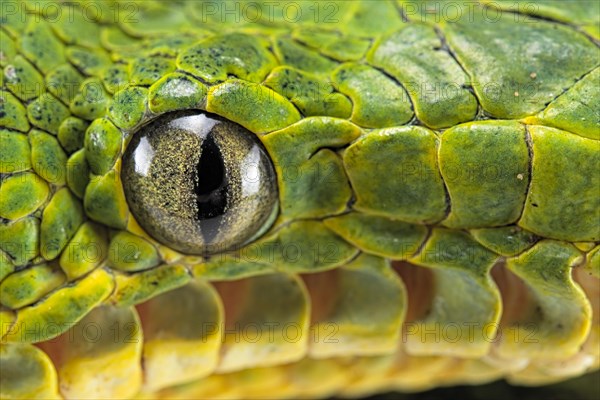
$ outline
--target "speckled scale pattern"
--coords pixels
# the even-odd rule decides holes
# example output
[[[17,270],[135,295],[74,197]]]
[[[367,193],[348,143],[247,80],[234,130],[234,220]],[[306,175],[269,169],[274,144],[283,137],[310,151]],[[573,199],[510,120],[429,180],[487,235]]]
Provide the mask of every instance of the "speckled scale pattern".
[[[96,378],[82,373],[77,352],[69,353],[63,366],[53,366],[42,343],[49,339],[63,340],[71,323],[123,321],[149,337],[143,346],[119,340],[94,346],[98,363],[89,368],[112,383],[103,388],[102,396],[130,397],[140,390],[148,396],[239,397],[357,395],[385,389],[420,389],[453,382],[480,382],[504,376],[516,382],[538,384],[599,367],[599,311],[588,302],[597,289],[571,277],[574,270],[598,277],[600,150],[598,33],[594,11],[583,1],[560,7],[542,0],[531,16],[513,8],[523,2],[480,2],[481,10],[504,10],[492,23],[477,12],[474,19],[445,20],[437,7],[402,0],[377,3],[333,1],[315,8],[313,2],[294,2],[303,13],[293,18],[274,8],[272,16],[247,8],[239,21],[224,2],[80,2],[74,8],[75,19],[69,22],[53,2],[15,2],[16,13],[7,13],[0,29],[0,143],[0,335],[0,359],[9,368],[27,362],[24,372],[8,386],[3,379],[0,393],[27,398],[78,397],[91,394],[75,383]],[[247,247],[209,258],[184,255],[157,242],[140,227],[128,207],[121,182],[121,157],[137,127],[164,113],[187,109],[206,110],[238,123],[257,135],[273,159],[279,186],[279,216],[271,228]],[[197,327],[172,325],[168,303],[189,297],[197,309],[181,310],[182,318],[205,309],[208,323],[291,321],[301,331],[303,340],[270,342],[271,356],[263,358],[260,344],[245,347],[231,337],[235,330],[198,333]],[[539,324],[542,347],[505,340],[495,347],[481,335],[467,340],[469,323],[499,327],[507,295],[492,280],[499,269],[522,280],[531,305],[544,313],[508,317],[507,330],[524,333],[516,320]],[[431,309],[415,318],[409,314],[414,300],[405,264],[430,278]],[[421,332],[454,326],[458,320],[463,339],[453,343],[420,341]],[[169,364],[168,348],[191,365],[203,363],[195,374],[156,367]],[[339,329],[340,346],[307,343],[308,334],[325,336],[332,323]],[[107,353],[129,384],[114,383],[100,364]],[[249,306],[240,311],[227,302],[235,291]],[[152,337],[158,327],[170,327],[166,342]],[[528,354],[528,366],[511,364],[509,358]],[[141,370],[142,356],[150,374],[161,377],[153,383]],[[402,324],[411,335],[397,347]],[[513,45],[493,46],[498,35]],[[577,369],[577,357],[588,357],[585,366]],[[155,319],[150,326],[144,313],[152,310]],[[308,299],[325,304],[312,311]],[[386,308],[386,298],[394,298],[395,309]],[[349,362],[348,355],[369,356]],[[196,340],[193,352],[184,341]],[[31,324],[48,329],[26,330]],[[570,323],[555,329],[568,316]],[[323,293],[334,292],[335,302]]]

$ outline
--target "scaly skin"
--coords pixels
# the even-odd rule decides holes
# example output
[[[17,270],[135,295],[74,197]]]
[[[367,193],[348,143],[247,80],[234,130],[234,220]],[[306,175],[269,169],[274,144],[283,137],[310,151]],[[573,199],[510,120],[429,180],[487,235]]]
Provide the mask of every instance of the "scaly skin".
[[[597,370],[600,363],[599,287],[600,267],[600,127],[599,10],[595,1],[482,2],[468,4],[398,1],[265,3],[175,2],[2,2],[0,63],[3,69],[0,103],[0,335],[0,398],[234,398],[359,396],[385,390],[415,391],[448,384],[477,384],[503,378],[518,384],[542,385]],[[179,252],[145,230],[148,216],[131,211],[131,179],[125,152],[142,125],[181,110],[204,110],[243,126],[262,143],[274,166],[278,186],[265,196],[279,200],[269,223],[254,228],[251,242],[209,257]],[[155,173],[171,172],[195,163],[182,156]],[[239,163],[242,156],[233,145],[220,148],[227,162]],[[160,198],[166,189],[160,185],[145,198]]]

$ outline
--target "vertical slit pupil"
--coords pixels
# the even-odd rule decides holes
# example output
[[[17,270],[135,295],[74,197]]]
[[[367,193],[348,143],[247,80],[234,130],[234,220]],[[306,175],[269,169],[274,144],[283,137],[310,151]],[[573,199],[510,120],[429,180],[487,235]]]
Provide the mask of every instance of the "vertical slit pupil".
[[[212,134],[210,134],[202,141],[200,159],[197,165],[197,180],[194,186],[196,196],[198,211],[198,220],[202,221],[201,225],[201,231],[207,242],[211,242],[217,234],[220,223],[220,218],[214,218],[221,216],[225,213],[227,204],[227,195],[228,187],[224,162],[219,148],[215,142]]]

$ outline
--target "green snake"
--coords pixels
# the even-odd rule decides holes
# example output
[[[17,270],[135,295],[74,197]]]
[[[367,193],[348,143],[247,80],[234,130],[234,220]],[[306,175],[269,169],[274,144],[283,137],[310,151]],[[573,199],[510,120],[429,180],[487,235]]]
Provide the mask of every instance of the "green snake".
[[[326,1],[268,2],[174,1],[8,1],[1,2],[0,65],[3,69],[0,102],[0,398],[276,398],[362,396],[381,391],[418,391],[443,385],[478,384],[503,379],[522,385],[545,385],[596,370],[600,367],[600,33],[597,1]]]

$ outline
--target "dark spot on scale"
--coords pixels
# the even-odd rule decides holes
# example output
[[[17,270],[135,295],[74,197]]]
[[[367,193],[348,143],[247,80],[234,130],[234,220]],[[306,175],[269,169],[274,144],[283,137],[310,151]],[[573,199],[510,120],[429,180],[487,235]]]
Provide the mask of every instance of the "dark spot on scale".
[[[534,203],[532,203],[533,208],[534,207],[538,207],[538,204]]]

